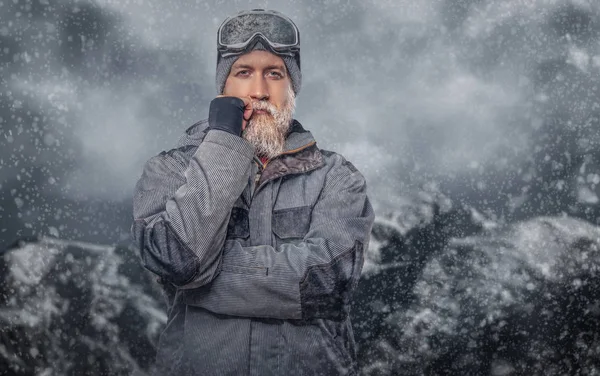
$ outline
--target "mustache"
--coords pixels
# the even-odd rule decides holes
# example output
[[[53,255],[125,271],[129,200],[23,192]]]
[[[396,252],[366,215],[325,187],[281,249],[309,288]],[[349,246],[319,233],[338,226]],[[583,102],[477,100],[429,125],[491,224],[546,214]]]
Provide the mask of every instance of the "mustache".
[[[277,108],[273,105],[272,104],[265,101],[255,101],[257,102],[252,102],[252,109],[255,110],[262,110],[266,111],[269,115],[274,116],[277,112]]]

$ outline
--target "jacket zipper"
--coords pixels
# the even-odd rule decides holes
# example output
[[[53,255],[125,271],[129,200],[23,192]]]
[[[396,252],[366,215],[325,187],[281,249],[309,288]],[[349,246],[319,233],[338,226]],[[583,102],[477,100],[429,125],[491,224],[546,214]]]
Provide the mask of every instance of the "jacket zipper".
[[[256,156],[254,156],[254,160],[257,165],[258,169],[254,176],[253,187],[252,194],[252,198],[254,195],[255,190],[256,192],[257,185],[264,170],[264,166],[261,160]]]

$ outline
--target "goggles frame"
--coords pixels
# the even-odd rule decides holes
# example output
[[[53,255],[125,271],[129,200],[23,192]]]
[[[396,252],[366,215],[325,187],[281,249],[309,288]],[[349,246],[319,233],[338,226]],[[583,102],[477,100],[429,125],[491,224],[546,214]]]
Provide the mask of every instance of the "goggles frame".
[[[300,36],[298,28],[290,18],[276,11],[259,9],[239,12],[237,15],[226,18],[219,27],[217,33],[217,49],[221,58],[240,55],[247,52],[259,41],[263,41],[266,48],[273,53],[282,56],[287,56],[295,58],[300,68],[300,60],[299,56],[300,46]],[[290,44],[283,44],[271,41],[267,38],[263,32],[259,31],[255,32],[246,40],[241,42],[229,44],[222,43],[223,30],[228,23],[239,17],[254,14],[267,15],[276,17],[285,22],[290,26],[294,33],[294,43]]]

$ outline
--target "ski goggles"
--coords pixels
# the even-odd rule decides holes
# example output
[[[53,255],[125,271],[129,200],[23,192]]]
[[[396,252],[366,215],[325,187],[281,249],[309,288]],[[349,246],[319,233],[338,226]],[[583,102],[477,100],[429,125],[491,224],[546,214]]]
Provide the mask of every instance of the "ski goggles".
[[[225,19],[219,28],[217,38],[218,51],[221,57],[237,56],[246,52],[254,46],[256,42],[263,41],[266,43],[265,47],[277,55],[288,56],[296,58],[299,66],[300,37],[298,29],[291,19],[278,12],[274,11],[258,9],[248,11],[244,11],[232,17]]]

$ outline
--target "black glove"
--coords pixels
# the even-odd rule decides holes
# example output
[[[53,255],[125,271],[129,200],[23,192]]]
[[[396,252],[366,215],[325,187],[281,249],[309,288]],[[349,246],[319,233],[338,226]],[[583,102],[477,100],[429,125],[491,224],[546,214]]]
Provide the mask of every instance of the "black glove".
[[[241,135],[245,105],[241,99],[236,97],[217,97],[211,101],[210,106],[208,124],[210,129],[216,129],[228,132],[235,135],[239,136]]]

